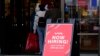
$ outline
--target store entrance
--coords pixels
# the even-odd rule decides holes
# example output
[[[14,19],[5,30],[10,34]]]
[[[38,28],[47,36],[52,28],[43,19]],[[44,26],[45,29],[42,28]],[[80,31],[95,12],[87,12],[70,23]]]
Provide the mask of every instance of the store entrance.
[[[36,54],[39,52],[33,52],[25,51],[26,43],[28,35],[32,28],[29,26],[31,26],[30,22],[32,21],[30,20],[34,18],[34,14],[35,8],[37,3],[40,2],[43,4],[48,4],[48,9],[50,9],[50,12],[49,10],[46,16],[47,20],[49,18],[54,18],[52,19],[54,23],[55,21],[56,23],[57,18],[58,18],[62,17],[60,15],[60,0],[54,1],[56,0],[0,0],[0,27],[1,25],[0,30],[0,34],[1,32],[0,36],[3,36],[1,37],[0,38],[0,54],[7,55],[5,54],[9,55],[13,55],[28,54]]]

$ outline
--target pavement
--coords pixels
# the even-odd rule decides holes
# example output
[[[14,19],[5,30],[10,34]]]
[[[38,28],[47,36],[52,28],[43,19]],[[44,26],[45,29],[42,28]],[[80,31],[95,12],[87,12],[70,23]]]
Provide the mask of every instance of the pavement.
[[[42,56],[40,55],[0,55],[1,56]],[[80,54],[80,56],[98,56],[98,54]]]
[[[42,56],[40,55],[0,55],[1,56]]]

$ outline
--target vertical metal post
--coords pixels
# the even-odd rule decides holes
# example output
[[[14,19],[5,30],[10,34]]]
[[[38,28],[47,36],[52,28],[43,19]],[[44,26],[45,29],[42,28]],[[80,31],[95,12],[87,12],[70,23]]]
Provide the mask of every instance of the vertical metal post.
[[[99,50],[98,48],[99,52],[99,55],[97,56],[100,56],[100,0],[99,1],[99,39],[98,37],[99,41]]]
[[[61,17],[63,23],[64,21],[64,0],[61,0],[61,8],[60,6],[61,10]]]

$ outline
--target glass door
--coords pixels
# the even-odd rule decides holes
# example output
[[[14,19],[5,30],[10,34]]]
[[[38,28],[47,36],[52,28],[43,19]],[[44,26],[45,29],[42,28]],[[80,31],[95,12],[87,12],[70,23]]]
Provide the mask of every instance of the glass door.
[[[79,10],[78,15],[79,13],[79,19],[78,17],[79,21],[79,24],[78,22],[79,26],[79,33],[78,34],[80,38],[80,48],[81,52],[87,52],[88,54],[89,50],[91,54],[91,52],[98,53],[98,49],[99,39],[98,41],[99,35],[99,11],[98,13],[99,9],[97,8],[99,8],[98,1],[97,0],[93,1],[95,0],[77,0],[78,12]]]

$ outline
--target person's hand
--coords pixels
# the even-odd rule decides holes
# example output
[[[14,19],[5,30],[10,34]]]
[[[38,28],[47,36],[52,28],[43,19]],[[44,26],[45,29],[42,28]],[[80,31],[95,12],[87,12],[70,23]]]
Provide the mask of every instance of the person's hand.
[[[46,3],[45,8],[47,11],[48,9],[48,5]]]
[[[39,11],[41,9],[39,7],[40,3],[37,3],[36,5],[35,12]]]
[[[33,33],[36,33],[36,30],[33,30]]]

